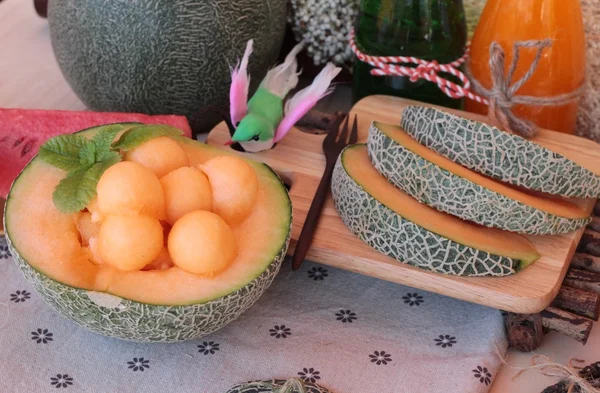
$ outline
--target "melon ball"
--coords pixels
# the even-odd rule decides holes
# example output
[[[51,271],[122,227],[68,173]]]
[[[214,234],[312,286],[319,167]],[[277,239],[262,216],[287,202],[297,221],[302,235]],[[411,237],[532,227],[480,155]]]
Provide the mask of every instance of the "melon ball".
[[[124,156],[125,160],[139,163],[149,169],[159,178],[164,176],[174,170],[188,165],[188,159],[186,153],[180,145],[169,137],[158,137],[152,139],[129,151]]]
[[[144,215],[132,216],[109,215],[103,220],[98,239],[98,249],[102,262],[109,264],[118,269],[124,271],[139,270],[157,258],[163,247],[163,228],[156,218]]]
[[[190,167],[182,167],[171,172],[160,179],[165,199],[166,217],[166,221],[172,225],[181,217],[187,213],[197,210],[211,210],[212,206],[212,195],[211,186],[207,177],[198,169]]]
[[[151,216],[160,219],[165,219],[165,206],[163,190],[159,180],[153,172],[141,165],[134,162],[122,161],[108,168],[101,177],[97,186],[98,207],[103,216],[110,215],[135,215],[139,214]]]
[[[241,222],[250,214],[257,199],[258,193],[258,178],[253,168],[245,161],[235,156],[220,156],[207,161],[202,167],[203,172],[207,175],[211,185],[213,200],[213,211],[223,218],[225,221],[231,225]]]
[[[176,266],[189,273],[210,276],[223,270],[233,261],[237,254],[237,247],[233,231],[221,217],[209,211],[195,211],[186,214],[175,223],[170,232],[168,239],[168,249],[171,257]]]

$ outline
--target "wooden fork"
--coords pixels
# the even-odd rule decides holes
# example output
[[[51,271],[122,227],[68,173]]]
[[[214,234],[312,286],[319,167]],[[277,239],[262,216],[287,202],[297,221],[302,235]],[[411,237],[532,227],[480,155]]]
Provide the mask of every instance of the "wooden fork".
[[[292,258],[292,269],[297,270],[301,265],[305,258],[313,238],[314,233],[318,223],[324,203],[328,194],[332,175],[335,164],[339,155],[346,146],[357,143],[358,133],[358,129],[357,116],[355,115],[351,131],[349,135],[348,119],[347,115],[341,130],[337,130],[338,124],[334,124],[335,128],[329,131],[323,142],[322,148],[326,158],[326,166],[320,183],[318,187],[309,210]]]

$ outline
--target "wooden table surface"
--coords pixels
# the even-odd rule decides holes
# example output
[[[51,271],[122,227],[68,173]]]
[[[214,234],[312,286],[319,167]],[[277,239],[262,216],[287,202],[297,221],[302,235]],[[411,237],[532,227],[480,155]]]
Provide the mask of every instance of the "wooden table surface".
[[[64,79],[53,56],[48,31],[47,21],[38,17],[34,10],[32,0],[5,0],[0,3],[0,107],[85,110],[85,106],[74,94]],[[584,346],[566,337],[554,332],[549,333],[541,346],[535,353],[544,354],[557,362],[565,364],[569,358],[580,358],[589,363],[600,360],[600,323],[596,323],[586,346]],[[518,371],[509,367],[503,367],[496,377],[490,392],[495,393],[525,393],[540,392],[545,387],[555,382],[556,378],[545,377],[534,371],[530,371],[513,380],[512,378]],[[516,366],[529,366],[531,355],[511,351],[506,361]],[[349,101],[347,96],[333,96],[328,101],[340,108],[340,102],[345,103]],[[338,89],[340,94],[348,95],[348,89]]]

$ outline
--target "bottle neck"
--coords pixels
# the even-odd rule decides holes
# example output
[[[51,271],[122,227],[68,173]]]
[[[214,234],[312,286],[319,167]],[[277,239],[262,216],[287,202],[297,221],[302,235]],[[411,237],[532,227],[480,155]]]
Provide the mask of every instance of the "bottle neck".
[[[362,0],[359,15],[356,23],[357,43],[362,50],[371,55],[396,55],[413,56],[429,60],[436,60],[440,62],[449,62],[457,59],[463,54],[466,42],[466,25],[462,0]]]

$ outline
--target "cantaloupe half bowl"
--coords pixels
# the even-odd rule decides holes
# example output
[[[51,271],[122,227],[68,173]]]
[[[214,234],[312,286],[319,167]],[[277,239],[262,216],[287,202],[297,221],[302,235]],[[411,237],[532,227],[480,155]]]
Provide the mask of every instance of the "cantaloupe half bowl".
[[[4,222],[7,243],[14,259],[26,278],[49,305],[65,317],[98,334],[137,342],[175,342],[199,338],[223,327],[237,318],[257,301],[270,285],[277,274],[287,251],[291,235],[292,207],[286,188],[277,175],[265,164],[247,161],[256,173],[259,182],[257,199],[248,217],[240,223],[231,226],[237,242],[237,256],[225,270],[211,277],[192,274],[174,266],[164,270],[149,270],[121,271],[102,264],[94,264],[84,250],[75,222],[75,214],[60,213],[53,204],[52,192],[66,173],[48,164],[36,156],[24,169],[12,185],[5,207]],[[198,166],[217,156],[233,154],[184,137],[172,137],[186,152],[190,166]],[[79,132],[90,140],[96,131],[92,129]]]

